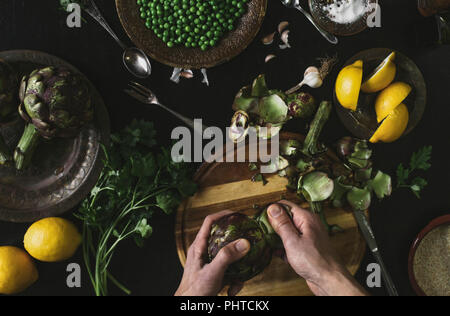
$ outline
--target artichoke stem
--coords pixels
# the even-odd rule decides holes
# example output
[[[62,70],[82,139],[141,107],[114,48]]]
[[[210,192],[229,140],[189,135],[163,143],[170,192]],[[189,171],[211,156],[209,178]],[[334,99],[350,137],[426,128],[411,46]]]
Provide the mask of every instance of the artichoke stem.
[[[2,136],[0,134],[0,165],[3,165],[11,161],[12,161],[12,156]]]
[[[322,151],[319,147],[319,138],[325,124],[328,120],[331,114],[332,106],[331,102],[327,101],[323,101],[320,105],[316,114],[312,122],[311,123],[309,131],[305,139],[303,150],[302,150],[305,155],[310,156],[314,156],[320,153]]]
[[[314,214],[320,215],[319,216],[326,229],[330,235],[337,233],[340,233],[344,231],[340,226],[336,225],[331,225],[328,223],[323,210],[323,206],[322,202],[310,202],[310,206],[311,210]]]
[[[14,157],[15,165],[17,170],[21,170],[29,166],[31,162],[34,152],[41,138],[34,125],[29,123],[25,128],[24,132],[16,148],[14,153]]]

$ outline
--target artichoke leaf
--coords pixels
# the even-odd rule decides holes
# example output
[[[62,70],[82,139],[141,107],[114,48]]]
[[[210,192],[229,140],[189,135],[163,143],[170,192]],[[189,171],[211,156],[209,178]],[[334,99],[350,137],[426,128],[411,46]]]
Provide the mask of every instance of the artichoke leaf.
[[[343,184],[342,181],[343,177],[340,177],[334,180],[334,190],[332,195],[330,198],[331,202],[332,200],[332,205],[337,208],[345,206],[344,205],[344,198],[347,193],[348,192],[353,188],[352,186]]]
[[[267,87],[266,81],[265,79],[265,75],[259,75],[254,81],[252,85],[252,89],[251,94],[252,97],[256,97],[258,98],[265,97],[269,95],[269,90]]]
[[[264,123],[270,123],[275,124],[285,122],[287,119],[288,108],[286,104],[282,98],[277,95],[273,95],[264,97],[259,100],[259,115],[261,119]]]
[[[354,187],[348,192],[347,197],[347,199],[353,210],[358,211],[364,211],[368,209],[371,203],[371,192],[367,189],[362,189],[355,187]]]
[[[308,174],[299,178],[298,191],[304,196],[307,201],[312,202],[321,202],[326,200],[331,197],[334,190],[334,182],[330,179],[326,173],[322,172],[315,171]]]
[[[390,176],[378,170],[377,174],[374,179],[369,182],[369,186],[375,193],[379,199],[382,199],[387,196],[390,196],[392,192],[392,180]]]

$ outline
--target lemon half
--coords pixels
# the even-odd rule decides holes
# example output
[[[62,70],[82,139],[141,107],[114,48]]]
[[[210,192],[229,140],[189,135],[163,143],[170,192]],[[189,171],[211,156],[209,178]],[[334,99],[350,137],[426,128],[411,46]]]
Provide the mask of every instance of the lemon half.
[[[38,278],[38,272],[30,256],[23,250],[15,247],[7,246],[2,246],[0,249],[0,294],[8,294],[6,295],[16,294],[23,291],[35,282]]]
[[[407,108],[405,104],[401,103],[389,114],[378,128],[370,140],[371,143],[376,143],[380,141],[388,143],[393,142],[400,138],[406,130],[409,120],[409,113]]]
[[[369,77],[362,85],[361,90],[366,93],[374,93],[382,90],[389,86],[395,78],[397,68],[394,62],[395,56],[395,52],[392,52],[374,71]]]
[[[363,60],[359,60],[351,65],[344,67],[340,72],[337,78],[336,83],[335,89],[337,98],[340,104],[345,108],[355,111],[357,107],[361,87],[363,72]]]
[[[73,256],[81,242],[81,236],[74,224],[67,220],[61,218],[51,217],[36,222],[30,226],[25,235],[24,240],[24,244],[25,248],[31,256],[38,260],[46,262],[56,262],[66,260]]]

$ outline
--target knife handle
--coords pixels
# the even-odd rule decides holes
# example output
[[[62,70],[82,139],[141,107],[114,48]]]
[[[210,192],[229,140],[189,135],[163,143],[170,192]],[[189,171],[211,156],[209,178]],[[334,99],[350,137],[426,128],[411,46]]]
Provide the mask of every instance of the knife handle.
[[[394,283],[387,269],[379,252],[380,251],[374,251],[373,254],[376,260],[380,266],[383,279],[388,292],[389,296],[399,296],[399,295],[396,288]]]

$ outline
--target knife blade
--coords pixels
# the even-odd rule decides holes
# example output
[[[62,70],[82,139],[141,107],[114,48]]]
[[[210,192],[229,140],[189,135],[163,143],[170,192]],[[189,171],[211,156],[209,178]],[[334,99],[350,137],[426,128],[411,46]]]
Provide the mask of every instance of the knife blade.
[[[385,283],[388,292],[390,296],[399,296],[394,283],[386,267],[379,251],[377,243],[372,229],[366,216],[363,211],[354,211],[354,215],[363,236],[370,250],[373,254],[376,260],[380,267],[383,279]]]

